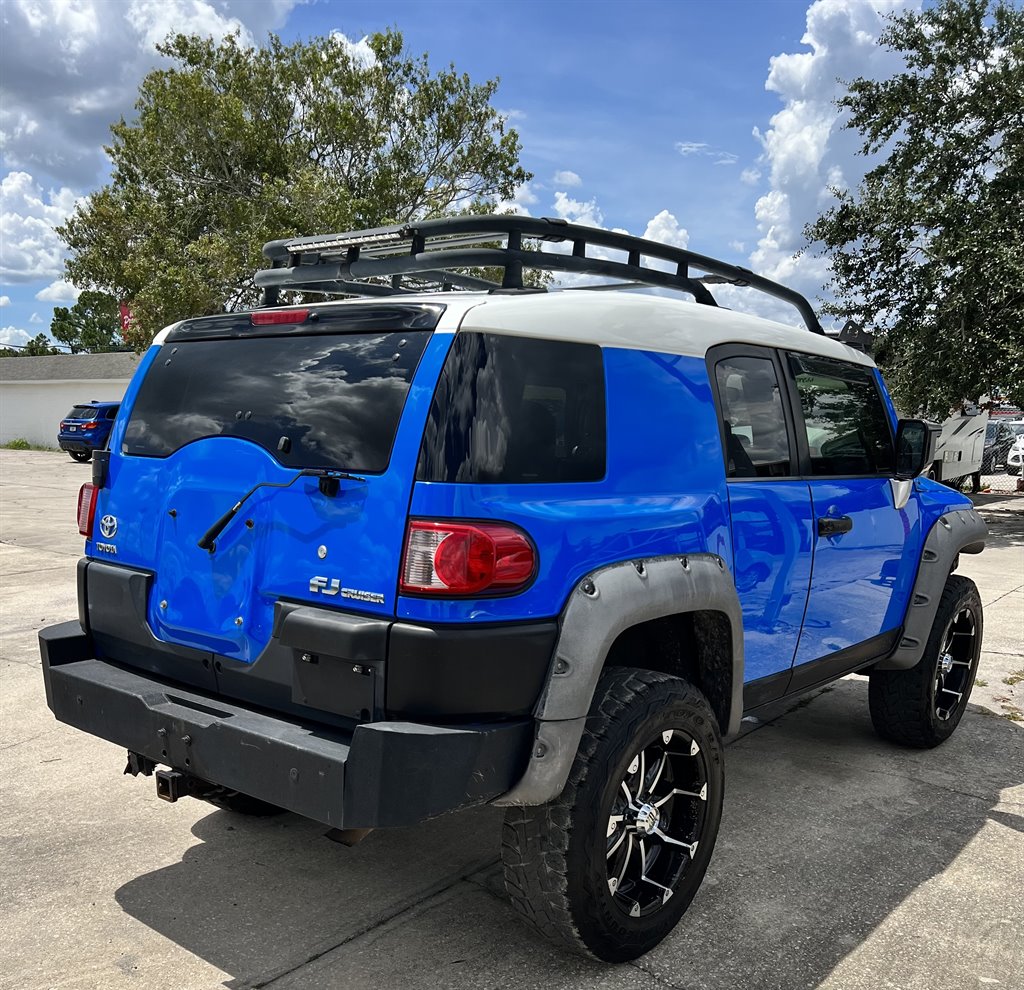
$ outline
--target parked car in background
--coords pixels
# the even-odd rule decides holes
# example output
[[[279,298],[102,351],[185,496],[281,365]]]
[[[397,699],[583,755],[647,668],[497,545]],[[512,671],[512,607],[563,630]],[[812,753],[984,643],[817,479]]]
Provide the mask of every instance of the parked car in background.
[[[1013,432],[1015,439],[1006,458],[1006,470],[1008,474],[1017,475],[1021,473],[1024,460],[1024,420],[1016,420],[1005,424]]]
[[[105,449],[113,423],[120,406],[120,402],[89,402],[75,405],[60,423],[57,437],[60,448],[65,451],[75,460],[83,463],[90,461],[94,451]]]
[[[982,474],[993,474],[999,465],[1006,465],[1009,452],[1015,441],[1015,434],[1005,422],[990,420],[986,429],[984,452],[982,464]]]

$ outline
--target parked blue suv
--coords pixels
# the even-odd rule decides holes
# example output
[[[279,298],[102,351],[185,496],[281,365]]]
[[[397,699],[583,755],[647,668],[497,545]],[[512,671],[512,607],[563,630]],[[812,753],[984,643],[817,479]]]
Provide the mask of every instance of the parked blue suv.
[[[57,438],[60,449],[68,452],[72,459],[81,462],[88,462],[95,451],[105,448],[120,405],[118,402],[89,402],[75,405],[60,423]]]
[[[921,476],[933,460],[935,429],[918,420],[899,420],[871,358],[826,336],[804,297],[744,269],[665,245],[552,220],[503,216],[459,218],[268,244],[264,308],[182,321],[161,332],[143,359],[78,507],[87,553],[78,567],[79,618],[40,633],[47,701],[57,718],[127,749],[127,773],[154,776],[160,798],[198,797],[244,813],[289,810],[325,823],[342,841],[486,802],[506,807],[502,855],[510,900],[542,935],[604,960],[628,960],[652,948],[676,925],[702,881],[717,837],[725,788],[722,737],[737,733],[744,715],[854,672],[867,675],[870,718],[883,739],[928,749],[948,738],[964,714],[980,659],[983,614],[975,584],[954,573],[960,554],[981,551],[986,529],[964,496]],[[805,325],[799,329],[718,308],[708,284],[736,283],[795,305]],[[626,288],[549,290],[523,283],[524,267],[626,281]],[[362,298],[281,307],[280,292],[362,294]]]

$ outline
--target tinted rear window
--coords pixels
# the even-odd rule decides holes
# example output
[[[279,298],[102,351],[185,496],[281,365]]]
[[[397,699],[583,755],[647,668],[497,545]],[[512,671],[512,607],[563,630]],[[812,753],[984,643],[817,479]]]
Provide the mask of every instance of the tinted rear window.
[[[604,373],[601,349],[594,345],[465,332],[457,335],[438,384],[425,431],[417,476],[419,480],[473,483],[537,483],[599,481],[605,474],[606,425]]]
[[[122,452],[131,455],[164,457],[197,439],[218,436],[240,437],[261,445],[285,465],[295,467],[330,467],[371,473],[385,471],[412,376],[430,336],[429,330],[195,341],[165,344],[142,384],[127,427]]]
[[[64,419],[72,419],[91,420],[97,418],[97,408],[90,406],[74,406]]]

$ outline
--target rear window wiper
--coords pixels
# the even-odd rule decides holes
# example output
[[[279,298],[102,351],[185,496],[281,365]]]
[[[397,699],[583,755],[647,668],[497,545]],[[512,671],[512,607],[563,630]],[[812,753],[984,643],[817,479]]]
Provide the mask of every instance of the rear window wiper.
[[[248,499],[258,490],[265,487],[280,488],[287,488],[303,477],[314,477],[325,479],[345,480],[359,482],[366,482],[364,478],[342,471],[323,468],[307,468],[298,472],[287,482],[262,482],[255,485],[206,531],[197,544],[198,548],[214,553],[216,548],[215,541]]]

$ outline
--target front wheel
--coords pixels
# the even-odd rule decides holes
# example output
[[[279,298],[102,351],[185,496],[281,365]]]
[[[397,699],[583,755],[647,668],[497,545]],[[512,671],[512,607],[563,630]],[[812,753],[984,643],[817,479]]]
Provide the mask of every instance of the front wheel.
[[[945,584],[924,654],[916,666],[905,670],[875,670],[869,675],[869,702],[872,724],[881,737],[903,745],[920,748],[933,748],[953,734],[966,709],[979,664],[983,629],[982,605],[974,581],[959,575],[951,575]]]
[[[515,908],[544,936],[576,951],[613,963],[634,959],[654,947],[674,928],[699,888],[710,861],[720,822],[724,789],[724,760],[718,724],[704,695],[689,683],[665,674],[630,668],[610,668],[601,676],[587,720],[586,729],[562,795],[544,806],[509,808],[505,817],[502,851],[506,889]]]
[[[86,463],[90,461],[92,456],[92,451],[74,451],[72,450],[68,452],[71,458],[76,461],[82,463]]]

